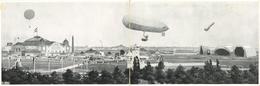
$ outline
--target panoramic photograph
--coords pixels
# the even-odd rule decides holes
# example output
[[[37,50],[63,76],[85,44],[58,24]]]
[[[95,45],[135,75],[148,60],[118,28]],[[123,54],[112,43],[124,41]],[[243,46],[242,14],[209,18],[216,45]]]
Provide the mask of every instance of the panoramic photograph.
[[[144,0],[104,0],[90,1],[79,2],[75,1],[61,2],[63,1],[51,2],[44,1],[12,2],[5,1],[1,3],[1,78],[1,85],[15,84],[13,85],[36,84],[129,84],[258,84],[259,38],[258,28],[259,28],[259,1],[212,1],[208,0],[198,1]]]

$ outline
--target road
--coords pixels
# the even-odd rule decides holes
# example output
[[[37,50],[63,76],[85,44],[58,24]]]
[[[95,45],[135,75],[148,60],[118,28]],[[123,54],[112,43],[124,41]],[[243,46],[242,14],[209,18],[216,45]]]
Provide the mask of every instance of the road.
[[[79,64],[77,64],[69,66],[62,68],[51,70],[52,73],[54,71],[59,72],[64,72],[68,69],[70,69],[78,67],[84,65],[81,63]]]

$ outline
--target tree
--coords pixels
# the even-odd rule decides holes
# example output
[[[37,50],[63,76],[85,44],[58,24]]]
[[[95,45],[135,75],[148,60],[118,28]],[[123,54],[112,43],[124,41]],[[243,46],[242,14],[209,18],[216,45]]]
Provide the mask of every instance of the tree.
[[[258,83],[258,67],[256,65],[250,64],[249,67],[249,71],[248,69],[249,73],[248,76],[249,74],[249,83],[256,83],[254,84]]]
[[[61,83],[60,80],[60,79],[56,71],[53,72],[49,75],[51,75],[50,79],[50,83],[53,84],[57,84]]]
[[[120,50],[120,55],[124,55],[125,53],[125,51],[124,50]]]
[[[71,82],[73,77],[73,73],[72,70],[68,69],[67,71],[66,69],[66,72],[62,74],[64,81],[66,84],[72,84],[72,82]]]
[[[201,45],[200,48],[200,55],[203,55],[203,49]]]
[[[4,82],[8,82],[10,80],[10,76],[8,74],[8,70],[4,68],[2,68],[2,81]]]
[[[130,84],[131,83],[131,79],[128,78],[131,77],[133,70],[128,68],[126,70],[125,68],[124,74],[126,78],[127,83]],[[130,73],[131,73],[131,74],[130,75]]]
[[[115,57],[117,57],[121,54],[117,52],[116,54],[115,52]]]
[[[40,73],[32,73],[32,78],[30,83],[33,84],[41,84],[41,80],[37,79],[40,77]]]
[[[183,66],[180,65],[176,68],[174,76],[176,77],[176,79],[175,83],[182,84],[186,83],[190,83],[189,77],[188,76],[185,71]]]
[[[163,61],[160,61],[158,64],[158,66],[156,68],[155,78],[158,82],[162,84],[165,83],[166,80],[164,79],[166,79],[165,74],[163,70],[165,66],[164,65]]]
[[[200,72],[200,68],[192,66],[192,68],[188,70],[187,71],[187,75],[191,81],[189,82],[196,83],[200,83],[201,79],[200,78],[200,74],[199,76]]]
[[[72,70],[68,69],[67,69],[65,73],[62,74],[64,81],[66,84],[74,84],[74,81],[73,74]]]
[[[173,69],[168,69],[166,72],[166,79],[167,79],[166,83],[169,83],[174,84],[176,79],[174,75],[174,73]]]
[[[42,84],[50,84],[50,77],[47,75],[41,75],[37,77],[38,79],[41,83]]]
[[[119,84],[123,84],[127,83],[126,78],[121,71],[117,65],[114,69],[112,76],[113,74],[113,78],[115,81],[115,83]]]
[[[213,78],[213,83],[215,84],[219,84],[230,83],[226,81],[228,81],[228,77],[226,72],[221,70],[218,66],[217,68],[214,68],[214,71],[212,76]]]
[[[83,77],[84,80],[82,81],[86,84],[97,84],[98,83],[99,73],[96,71],[93,70],[89,72]]]
[[[73,73],[73,77],[74,81],[73,79],[74,83],[74,84],[78,84],[82,83],[81,76],[82,75],[76,72]]]
[[[88,51],[94,51],[91,47]]]
[[[99,84],[113,84],[114,82],[112,75],[112,74],[104,70],[101,72],[101,76],[99,77],[100,79],[99,80]]]
[[[250,72],[256,76],[258,76],[258,67],[256,65],[250,64],[249,67],[249,72]]]
[[[147,62],[147,64],[143,69],[142,73],[143,77],[141,77],[145,80],[148,80],[148,84],[149,83],[153,84],[154,82],[154,77],[153,68],[150,64],[150,62]]]
[[[241,72],[237,66],[235,65],[233,66],[232,67],[230,73],[230,78],[231,78],[233,83],[237,84],[241,83]]]
[[[80,53],[81,54],[85,54],[82,50]]]
[[[229,83],[225,81],[229,81],[226,79],[228,79],[227,74],[225,71],[221,70],[221,68],[220,63],[218,59],[216,59],[216,66],[212,66],[213,70],[212,68],[212,74],[213,72],[212,77],[214,78],[212,78],[214,83],[216,84],[220,84]]]
[[[138,57],[137,56],[134,58],[133,65],[133,72],[131,72],[131,84],[138,84],[139,83],[138,78],[139,80],[141,76],[140,71],[140,65]]]
[[[220,68],[220,63],[218,59],[216,59],[216,65],[219,70]]]
[[[26,73],[21,70],[15,68],[13,69],[9,70],[11,71],[6,71],[8,72],[8,76],[10,76],[9,82],[11,83],[9,84],[22,84],[31,83],[27,80],[27,76]],[[35,83],[41,83],[37,81],[36,81]]]
[[[213,76],[214,69],[212,64],[212,60],[210,58],[210,60],[205,62],[204,69],[203,73],[204,71],[203,76],[203,78],[202,76],[203,80],[205,80],[204,83],[210,84],[214,83],[213,80],[214,77]]]
[[[109,52],[106,53],[109,55],[113,54],[109,51]]]
[[[243,70],[242,76],[243,80],[242,78],[242,83],[249,83],[250,81],[249,80],[250,76],[250,72],[246,70],[244,72]]]

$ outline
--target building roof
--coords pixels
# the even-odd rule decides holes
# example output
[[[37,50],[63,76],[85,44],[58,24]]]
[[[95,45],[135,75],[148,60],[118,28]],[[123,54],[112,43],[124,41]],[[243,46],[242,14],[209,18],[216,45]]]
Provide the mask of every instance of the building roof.
[[[18,42],[14,44],[15,46],[18,45],[23,45],[23,43],[22,42]]]
[[[25,40],[25,42],[30,42],[37,41],[41,41],[45,39],[39,36],[33,36],[35,37]]]
[[[90,49],[86,51],[84,52],[86,53],[100,53],[96,50]]]
[[[123,45],[117,45],[119,46],[114,46],[110,48],[121,49],[126,49],[127,47]]]
[[[26,46],[33,46],[46,45],[50,45],[55,42],[51,41],[50,41],[39,36],[35,36],[32,38],[28,39],[23,42],[23,45]]]

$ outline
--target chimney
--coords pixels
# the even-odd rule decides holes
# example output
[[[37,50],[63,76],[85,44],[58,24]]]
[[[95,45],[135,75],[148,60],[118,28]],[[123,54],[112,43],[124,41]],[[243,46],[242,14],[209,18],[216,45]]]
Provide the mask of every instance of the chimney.
[[[72,53],[74,53],[74,36],[72,36]]]

